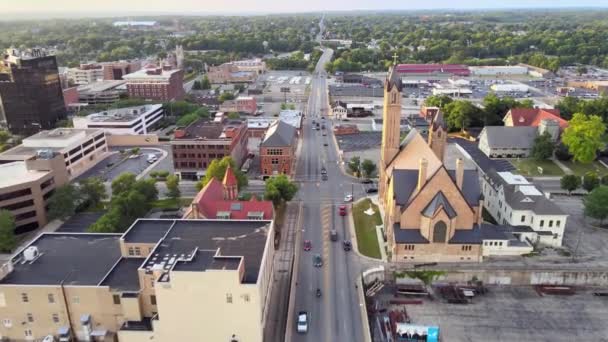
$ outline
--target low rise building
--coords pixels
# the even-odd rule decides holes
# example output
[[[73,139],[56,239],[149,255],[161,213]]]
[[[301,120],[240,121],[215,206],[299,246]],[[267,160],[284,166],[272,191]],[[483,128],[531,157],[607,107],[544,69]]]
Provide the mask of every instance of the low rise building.
[[[535,138],[540,134],[547,132],[555,142],[557,141],[560,133],[559,123],[555,120],[549,119],[543,119],[538,127],[532,126],[487,126],[483,128],[479,136],[479,149],[490,158],[524,158],[530,155],[533,147]]]
[[[334,135],[338,136],[341,135],[347,135],[360,133],[358,128],[357,125],[351,124],[341,124],[337,125],[334,125]]]
[[[258,58],[254,59],[236,61],[231,62],[237,66],[240,71],[248,71],[257,73],[258,75],[261,74],[265,73],[267,71],[266,64],[262,59]]]
[[[255,71],[242,70],[239,66],[233,63],[225,63],[218,66],[211,66],[207,72],[207,76],[211,83],[217,84],[220,83],[249,83],[254,81],[257,77],[258,73]]]
[[[226,156],[231,156],[239,168],[247,154],[247,125],[242,120],[232,120],[219,117],[218,120],[208,121],[205,119],[201,119],[184,128],[175,129],[174,138],[171,142],[175,172],[183,179],[196,180],[204,176],[206,168],[215,159],[220,159]]]
[[[114,134],[125,134],[129,135],[146,134],[164,117],[164,110],[162,104],[147,105],[122,108],[95,113],[84,117],[74,117],[73,122],[74,128],[87,129],[101,129],[107,133]]]
[[[438,75],[443,74],[461,76],[470,76],[470,71],[468,67],[464,65],[452,64],[398,64],[396,67],[396,72],[400,75]]]
[[[132,342],[153,340],[163,342],[200,340],[202,330],[205,340],[215,341],[239,340],[261,342],[267,319],[273,270],[274,240],[273,222],[265,220],[151,220],[139,219],[124,234],[90,233],[43,233],[12,257],[0,270],[0,315],[3,323],[0,327],[0,335],[11,340],[41,340],[50,335],[57,340],[104,341]]]
[[[514,66],[473,66],[469,67],[469,68],[473,76],[503,76],[524,75],[528,75],[528,68],[519,64]]]
[[[99,63],[95,62],[82,64],[78,67],[74,68],[70,68],[67,70],[68,80],[77,85],[84,85],[105,80],[122,80],[123,76],[137,71],[141,69],[141,62],[137,60],[125,61],[103,62]]]
[[[302,112],[297,110],[282,110],[279,114],[279,120],[280,120],[294,127],[295,127],[298,131],[301,127],[303,116]]]
[[[532,231],[525,237],[530,243],[558,247],[562,245],[563,237],[568,217],[564,212],[523,176],[509,172],[497,172],[492,170],[484,174],[482,190],[484,197],[484,207],[496,221],[502,224],[517,226],[529,226]]]
[[[233,100],[228,100],[223,103],[219,106],[219,110],[225,112],[231,112],[244,113],[250,115],[256,114],[257,108],[257,103],[255,97],[244,96],[240,96]]]
[[[347,118],[348,112],[347,108],[344,106],[339,102],[337,102],[332,108],[332,112],[335,119],[339,120],[343,120]]]
[[[183,85],[183,80],[184,74],[182,69],[171,69],[171,67],[165,66],[162,67],[148,66],[146,68],[122,77],[126,82],[127,90],[130,97],[167,102],[165,101],[181,100],[185,95],[185,91]]]
[[[95,165],[100,161],[105,158],[108,152],[106,137],[103,130],[97,129],[58,128],[53,130],[43,131],[22,140],[22,144],[8,150],[0,154],[0,164],[22,161],[21,162],[39,159],[40,151],[46,155],[51,154],[56,155],[62,162],[55,165],[66,172],[70,180],[76,177]],[[60,169],[54,169],[55,172],[60,172]]]
[[[290,175],[294,170],[295,156],[295,152],[297,145],[297,129],[293,126],[281,120],[276,120],[268,129],[261,143],[260,148],[261,172],[264,177],[267,177],[280,174]]]
[[[94,105],[102,104],[104,105],[111,104],[118,101],[121,97],[127,93],[126,81],[122,80],[109,80],[107,81],[101,81],[90,84],[80,86],[77,88],[78,92],[78,101],[85,104]]]
[[[559,109],[531,108],[515,108],[508,111],[506,115],[503,118],[504,125],[509,127],[520,126],[518,127],[524,126],[537,127],[541,126],[543,120],[553,120],[558,123],[560,131],[563,131],[568,125],[568,121],[561,118]]]

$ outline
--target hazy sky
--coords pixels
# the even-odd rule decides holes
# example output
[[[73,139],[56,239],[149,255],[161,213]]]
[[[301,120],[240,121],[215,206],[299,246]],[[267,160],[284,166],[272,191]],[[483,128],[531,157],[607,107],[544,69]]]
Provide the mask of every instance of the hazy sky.
[[[105,12],[156,12],[169,13],[173,12],[184,13],[224,12],[234,13],[245,12],[300,12],[370,9],[439,9],[446,8],[465,9],[486,8],[557,7],[608,6],[608,0],[440,0],[308,0],[304,1],[284,0],[140,0],[0,0],[1,11],[34,13],[49,12]]]

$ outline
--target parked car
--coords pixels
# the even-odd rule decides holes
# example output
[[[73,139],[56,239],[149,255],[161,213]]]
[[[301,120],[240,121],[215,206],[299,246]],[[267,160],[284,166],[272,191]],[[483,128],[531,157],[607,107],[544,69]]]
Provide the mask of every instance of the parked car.
[[[297,332],[300,333],[307,333],[308,329],[308,313],[305,311],[301,311],[298,313],[297,320]]]
[[[327,171],[325,167],[322,167],[321,169],[321,173],[322,175],[326,175],[327,173]]]
[[[353,199],[353,195],[351,194],[346,194],[344,198],[344,202],[351,202]]]
[[[322,174],[322,177],[321,177],[323,181],[327,181],[328,179],[328,178],[327,174]]]
[[[364,179],[360,181],[362,182],[360,183],[365,184],[371,184],[374,182],[370,179]]]
[[[151,164],[157,161],[158,159],[156,155],[154,154],[148,154],[147,158],[147,162],[150,164]]]
[[[370,194],[373,193],[377,193],[378,191],[379,190],[375,187],[369,187],[366,189],[366,193]]]
[[[315,254],[313,257],[313,265],[316,267],[321,267],[323,266],[323,262],[322,258],[320,254]]]
[[[328,143],[326,142],[323,144],[326,148],[328,145]]]
[[[312,242],[310,240],[306,240],[305,242],[304,240],[304,245],[303,247],[304,251],[310,251],[312,248]]]
[[[343,247],[344,251],[350,251],[352,249],[352,245],[350,241],[346,240],[344,240],[343,243]]]
[[[340,205],[339,208],[339,215],[342,216],[346,216],[347,212],[346,206],[344,205]]]
[[[330,240],[334,242],[338,240],[338,234],[336,230],[332,229],[330,232]]]

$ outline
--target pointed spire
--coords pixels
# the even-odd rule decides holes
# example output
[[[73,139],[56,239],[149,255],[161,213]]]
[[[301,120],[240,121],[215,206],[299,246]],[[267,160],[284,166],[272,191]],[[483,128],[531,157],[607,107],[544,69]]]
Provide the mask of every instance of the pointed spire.
[[[443,114],[441,110],[438,110],[433,118],[431,122],[432,128],[435,131],[438,127],[442,127],[443,131],[447,131],[447,125],[444,119],[444,118]]]
[[[391,90],[393,86],[396,86],[398,91],[401,92],[402,88],[402,83],[401,78],[398,71],[397,70],[397,65],[394,65],[390,68],[386,81],[387,92]]]

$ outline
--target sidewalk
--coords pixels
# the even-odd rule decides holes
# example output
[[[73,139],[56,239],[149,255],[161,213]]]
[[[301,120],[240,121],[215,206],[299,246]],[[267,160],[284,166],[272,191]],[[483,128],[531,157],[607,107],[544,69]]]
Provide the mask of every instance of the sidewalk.
[[[382,230],[384,227],[384,221],[383,224],[378,226],[376,226],[376,232],[380,249],[380,250],[382,261],[387,261],[387,253],[386,255],[387,244],[384,240],[383,233],[382,235]],[[384,211],[381,205],[379,204],[378,195],[374,195],[372,196],[366,197],[369,198],[373,204],[377,206],[380,213],[381,219],[384,220]]]
[[[570,175],[573,174],[573,171],[560,161],[559,160],[555,158],[551,158],[551,162],[552,160],[566,175]]]

